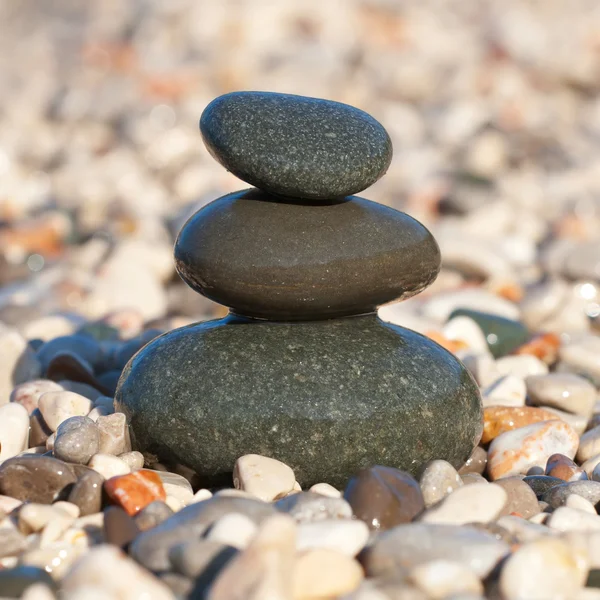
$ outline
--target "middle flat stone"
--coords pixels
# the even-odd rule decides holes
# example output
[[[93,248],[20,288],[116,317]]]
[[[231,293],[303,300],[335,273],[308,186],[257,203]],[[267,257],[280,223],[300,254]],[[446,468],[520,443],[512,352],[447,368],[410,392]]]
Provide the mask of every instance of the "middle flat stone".
[[[357,197],[319,204],[275,198],[260,190],[252,189],[223,196],[206,206],[191,217],[180,232],[175,247],[176,267],[182,279],[196,291],[242,315],[277,320],[307,320],[370,313],[382,304],[415,295],[432,283],[440,268],[439,248],[431,233],[418,221],[395,209]]]

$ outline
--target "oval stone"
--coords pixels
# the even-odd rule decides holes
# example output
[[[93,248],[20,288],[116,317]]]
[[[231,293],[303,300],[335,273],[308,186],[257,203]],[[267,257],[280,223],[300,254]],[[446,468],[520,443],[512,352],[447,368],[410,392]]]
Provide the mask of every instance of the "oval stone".
[[[392,157],[392,143],[384,127],[367,113],[348,105],[332,101],[286,94],[259,92],[235,92],[218,97],[208,105],[201,116],[200,127],[204,142],[211,155],[229,171],[244,181],[272,193],[285,196],[320,200],[343,197],[362,191],[374,183],[387,171]]]
[[[376,464],[393,465],[414,475],[426,463],[441,455],[457,468],[467,460],[482,432],[482,407],[477,385],[461,363],[436,343],[412,331],[380,321],[371,315],[346,319],[289,323],[246,320],[234,317],[183,327],[157,338],[135,355],[125,368],[116,393],[116,405],[127,414],[135,448],[164,461],[182,463],[195,470],[206,484],[230,482],[235,459],[248,453],[273,457],[290,466],[303,488],[324,480],[339,488],[360,469]]]
[[[196,291],[217,302],[232,308],[236,313],[259,318],[294,320],[337,317],[372,312],[381,304],[415,295],[432,283],[440,268],[439,248],[431,233],[419,222],[402,212],[358,197],[353,197],[316,206],[302,202],[278,201],[260,190],[252,189],[226,195],[211,203],[191,217],[180,232],[175,247],[176,267],[183,280]]]

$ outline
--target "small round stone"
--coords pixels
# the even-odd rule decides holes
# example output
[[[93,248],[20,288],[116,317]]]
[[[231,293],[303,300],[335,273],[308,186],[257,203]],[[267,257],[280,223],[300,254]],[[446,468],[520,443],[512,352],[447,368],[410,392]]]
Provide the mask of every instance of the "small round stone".
[[[440,268],[440,249],[431,234],[422,224],[400,211],[357,197],[353,197],[316,206],[300,201],[279,201],[260,190],[252,189],[223,196],[197,212],[181,229],[175,247],[176,268],[183,280],[194,290],[221,304],[230,307],[238,314],[275,320],[319,319],[372,312],[381,304],[415,295],[432,283]]]
[[[61,460],[72,463],[87,464],[91,457],[98,452],[99,444],[99,434],[97,425],[90,418],[82,416],[76,416],[68,419],[60,424],[57,430],[54,445],[54,455]]]
[[[380,123],[363,111],[342,103],[294,95],[263,92],[235,92],[218,97],[205,108],[200,121],[200,128],[205,144],[214,158],[240,179],[275,194],[286,196],[315,199],[328,199],[342,197],[356,193],[370,186],[386,172],[392,157],[392,143],[387,133]]]

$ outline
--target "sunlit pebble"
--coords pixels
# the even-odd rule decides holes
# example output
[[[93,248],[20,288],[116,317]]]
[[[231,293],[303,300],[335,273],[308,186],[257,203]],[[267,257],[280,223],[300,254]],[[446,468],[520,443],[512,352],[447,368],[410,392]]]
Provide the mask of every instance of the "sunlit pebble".
[[[28,257],[27,261],[27,265],[30,270],[34,272],[38,272],[42,270],[45,264],[44,257],[39,254],[33,254]]]

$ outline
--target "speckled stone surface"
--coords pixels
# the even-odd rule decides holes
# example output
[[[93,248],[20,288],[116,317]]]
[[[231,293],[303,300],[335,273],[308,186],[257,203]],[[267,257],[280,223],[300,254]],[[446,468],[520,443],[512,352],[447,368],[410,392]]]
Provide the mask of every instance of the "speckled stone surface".
[[[385,323],[371,315],[337,320],[290,323],[251,321],[233,317],[177,329],[154,340],[128,362],[117,390],[116,405],[128,415],[135,447],[162,460],[187,464],[206,480],[228,480],[237,457],[251,453],[272,456],[290,465],[303,487],[324,480],[340,488],[360,469],[375,464],[393,466],[415,474],[427,462],[441,455],[458,468],[467,460],[482,432],[482,407],[477,386],[464,367],[448,352],[418,333]]]
[[[175,247],[176,266],[181,277],[196,291],[247,316],[283,320],[325,318],[373,312],[377,306],[396,299],[407,298],[420,292],[434,280],[440,268],[439,248],[431,233],[419,222],[402,212],[358,197],[318,205],[294,201],[279,201],[256,188],[227,195],[213,202],[192,216],[180,232]]]
[[[200,128],[205,144],[213,157],[236,176],[249,183],[272,193],[286,196],[315,199],[328,199],[342,197],[359,192],[374,183],[386,172],[392,157],[392,143],[383,126],[367,113],[348,105],[332,101],[293,95],[263,92],[235,92],[218,97],[208,105],[201,116]]]

